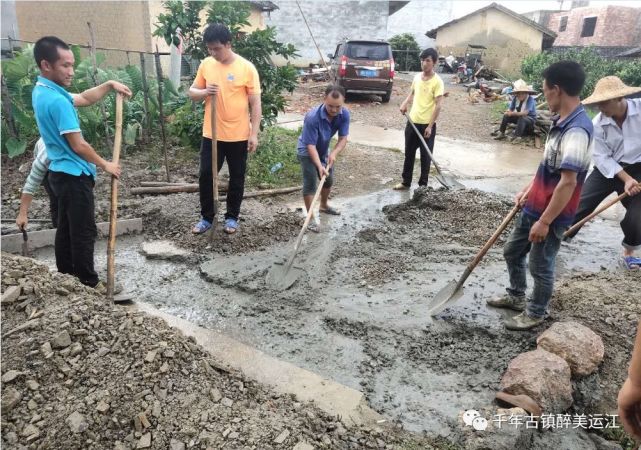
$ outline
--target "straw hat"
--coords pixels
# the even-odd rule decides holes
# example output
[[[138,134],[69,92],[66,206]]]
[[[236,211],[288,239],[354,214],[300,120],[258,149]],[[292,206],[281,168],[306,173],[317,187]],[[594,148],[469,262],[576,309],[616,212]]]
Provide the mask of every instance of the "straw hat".
[[[593,93],[581,102],[585,105],[594,104],[609,100],[623,97],[640,92],[641,92],[641,87],[634,87],[628,86],[621,81],[621,79],[615,76],[608,76],[603,78],[602,78],[597,82]]]
[[[523,80],[519,79],[513,83],[513,87],[512,94],[522,93],[535,94],[536,92],[534,89]]]

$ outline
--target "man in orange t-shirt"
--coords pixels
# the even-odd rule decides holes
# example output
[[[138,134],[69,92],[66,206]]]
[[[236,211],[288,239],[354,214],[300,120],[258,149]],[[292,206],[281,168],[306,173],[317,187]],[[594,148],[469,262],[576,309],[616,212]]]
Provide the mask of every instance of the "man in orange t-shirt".
[[[211,228],[214,218],[218,211],[214,211],[213,199],[212,160],[211,99],[215,94],[217,111],[216,119],[218,160],[217,167],[219,171],[226,159],[230,176],[224,230],[229,234],[235,233],[238,228],[239,215],[244,192],[245,175],[248,152],[256,152],[261,116],[260,82],[258,74],[253,64],[231,50],[231,33],[224,24],[209,24],[204,32],[203,39],[210,55],[201,62],[195,79],[189,90],[189,97],[194,101],[205,101],[205,110],[200,157],[200,170],[199,179],[201,214],[201,219],[191,231],[196,234],[201,234]]]

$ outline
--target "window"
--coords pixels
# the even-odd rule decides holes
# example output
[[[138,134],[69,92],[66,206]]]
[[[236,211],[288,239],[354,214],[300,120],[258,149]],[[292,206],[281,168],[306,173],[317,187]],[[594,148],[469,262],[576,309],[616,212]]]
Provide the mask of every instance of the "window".
[[[581,33],[581,37],[589,37],[594,35],[595,27],[596,27],[597,17],[588,17],[583,20],[583,25]]]
[[[568,16],[564,16],[560,18],[559,32],[563,32],[566,31],[568,19]]]

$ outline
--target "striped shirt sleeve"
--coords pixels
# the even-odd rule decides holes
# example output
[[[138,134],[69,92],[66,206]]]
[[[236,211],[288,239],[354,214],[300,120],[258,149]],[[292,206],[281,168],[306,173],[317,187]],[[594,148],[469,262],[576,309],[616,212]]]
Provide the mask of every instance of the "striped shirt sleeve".
[[[40,185],[41,185],[48,170],[50,161],[48,159],[46,148],[41,137],[36,143],[34,147],[34,160],[29,174],[21,193],[33,195]]]

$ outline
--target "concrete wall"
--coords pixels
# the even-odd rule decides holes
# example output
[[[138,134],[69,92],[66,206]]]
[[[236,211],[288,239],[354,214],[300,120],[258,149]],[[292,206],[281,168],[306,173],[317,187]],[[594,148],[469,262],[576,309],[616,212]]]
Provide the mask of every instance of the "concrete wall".
[[[325,1],[301,0],[300,4],[314,36],[326,61],[326,54],[334,52],[339,41],[344,38],[357,39],[378,39],[385,40],[387,36],[388,1]],[[293,62],[299,66],[307,66],[311,63],[320,64],[320,58],[295,1],[275,1],[279,9],[270,13],[270,17],[264,19],[265,25],[276,27],[279,41],[287,43],[292,43],[298,50],[300,57]],[[275,57],[275,63],[282,63],[281,59]]]
[[[462,56],[468,43],[483,45],[487,47],[484,58],[484,63],[507,76],[519,74],[521,61],[524,57],[541,51],[543,36],[542,32],[500,11],[494,9],[490,9],[438,30],[436,41],[439,54],[446,55],[450,52],[457,56]]]
[[[415,37],[421,49],[435,46],[435,40],[427,37],[425,32],[453,19],[452,12],[453,5],[452,1],[442,0],[435,0],[428,3],[417,0],[413,0],[388,18],[388,22],[387,35],[388,39],[396,35],[406,33],[410,33]]]
[[[624,47],[641,45],[641,8],[621,6],[609,6],[605,7],[591,7],[579,8],[569,11],[555,13],[550,15],[548,27],[558,34],[553,46],[596,46],[613,47],[617,46]],[[594,35],[590,37],[580,37],[585,17],[597,17]],[[566,15],[568,19],[566,31],[562,32],[558,31],[561,18]]]
[[[20,39],[19,29],[16,16],[15,5],[15,1],[11,0],[3,0],[0,2],[1,16],[1,23],[0,27],[1,31],[1,37],[4,38],[10,37],[13,39]],[[2,40],[1,44],[2,52],[10,50],[9,42]],[[21,45],[19,43],[15,43],[14,48]]]

